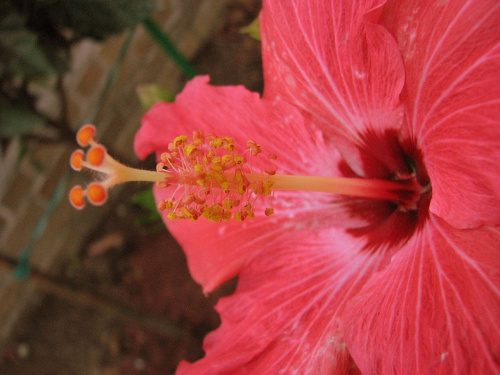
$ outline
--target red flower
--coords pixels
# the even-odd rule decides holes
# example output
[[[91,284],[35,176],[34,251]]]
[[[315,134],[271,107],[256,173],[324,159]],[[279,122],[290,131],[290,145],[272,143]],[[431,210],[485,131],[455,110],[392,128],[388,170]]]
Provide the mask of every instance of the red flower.
[[[233,296],[222,299],[217,306],[223,324],[205,339],[206,357],[193,364],[182,363],[177,372],[195,374],[327,374],[344,372],[430,374],[472,373],[486,374],[499,373],[500,355],[500,168],[500,3],[495,0],[406,0],[392,1],[370,0],[272,0],[265,1],[261,17],[265,81],[263,98],[240,87],[212,87],[205,76],[192,80],[173,104],[157,104],[145,117],[136,139],[136,151],[141,158],[152,152],[161,153],[176,135],[199,129],[233,137],[237,145],[255,138],[266,151],[276,154],[279,173],[319,176],[342,176],[393,180],[412,179],[425,187],[412,207],[395,202],[308,192],[277,192],[274,197],[274,215],[243,222],[171,221],[166,223],[185,250],[193,276],[209,293],[234,275],[239,275],[238,287]],[[154,189],[158,199],[171,195],[169,189]]]

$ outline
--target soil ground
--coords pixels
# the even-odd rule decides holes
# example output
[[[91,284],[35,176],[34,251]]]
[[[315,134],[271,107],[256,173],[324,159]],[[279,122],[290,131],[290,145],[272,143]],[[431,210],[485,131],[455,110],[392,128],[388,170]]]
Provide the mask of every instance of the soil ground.
[[[8,349],[0,360],[0,374],[28,375],[131,374],[173,374],[180,360],[195,361],[203,356],[202,343],[204,336],[220,324],[219,318],[213,307],[219,297],[233,292],[236,280],[231,281],[206,299],[201,289],[190,277],[182,250],[159,222],[146,227],[136,225],[134,221],[144,213],[130,204],[124,204],[112,210],[103,220],[98,232],[90,234],[88,244],[82,249],[79,258],[65,261],[58,268],[58,279],[65,287],[44,295],[40,302],[19,321]],[[212,84],[243,84],[253,91],[261,91],[263,86],[260,50],[260,43],[239,33],[239,28],[247,24],[259,13],[260,0],[240,0],[230,2],[225,25],[193,62],[200,72],[210,74]],[[121,194],[127,195],[134,192],[127,190]]]

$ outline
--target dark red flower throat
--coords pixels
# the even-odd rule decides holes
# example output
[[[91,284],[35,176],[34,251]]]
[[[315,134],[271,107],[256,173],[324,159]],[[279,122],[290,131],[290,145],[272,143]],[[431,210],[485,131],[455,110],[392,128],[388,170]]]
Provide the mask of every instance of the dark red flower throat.
[[[400,183],[402,187],[397,193],[399,198],[379,202],[375,205],[367,205],[369,212],[361,210],[351,213],[356,217],[371,217],[370,224],[361,228],[350,229],[349,231],[352,235],[368,238],[365,249],[371,251],[389,248],[394,249],[395,245],[403,243],[415,233],[425,222],[428,217],[432,191],[431,182],[423,161],[422,154],[413,140],[407,139],[400,141],[396,132],[389,131],[381,136],[364,135],[365,144],[370,145],[365,148],[368,152],[362,154],[363,170],[366,176]],[[341,169],[347,177],[360,177],[344,162]]]

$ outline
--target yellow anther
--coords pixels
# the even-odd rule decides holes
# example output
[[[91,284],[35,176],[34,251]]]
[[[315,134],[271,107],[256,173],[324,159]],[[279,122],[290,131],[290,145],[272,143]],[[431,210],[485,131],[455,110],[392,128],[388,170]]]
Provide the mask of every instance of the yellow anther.
[[[223,170],[223,169],[222,165],[218,164],[211,164],[210,167],[211,170],[218,172],[222,172]]]
[[[243,180],[243,174],[241,170],[240,169],[236,169],[235,171],[234,182],[237,184],[242,184]]]
[[[198,165],[197,163],[194,167],[195,172],[200,173],[204,171],[204,169],[203,165],[198,163]]]
[[[228,221],[231,219],[232,213],[229,211],[223,211],[222,218],[223,220],[227,222]]]
[[[246,163],[246,159],[243,157],[239,155],[234,155],[234,159],[233,157],[235,163],[239,165],[242,165]]]
[[[223,173],[216,171],[218,172],[213,172],[213,174],[212,175],[216,182],[220,184],[226,181],[226,177]]]
[[[272,185],[273,187],[274,182],[270,180],[266,180],[268,181],[262,181],[258,184],[256,189],[255,190],[256,193],[262,195],[270,195],[272,191],[271,192]]]
[[[177,136],[172,143],[173,143],[174,147],[177,149],[182,145],[186,143],[188,141],[188,137],[185,135],[179,135],[181,136]]]
[[[271,195],[272,190],[271,190],[274,183],[272,180],[269,180],[264,183],[263,184],[263,189],[262,194],[265,195]]]
[[[203,217],[211,221],[214,221],[216,220],[213,220],[213,216],[211,210],[211,208],[206,208],[203,212]]]
[[[234,140],[230,137],[224,137],[222,138],[224,145],[224,149],[231,152],[234,151],[235,147]]]
[[[233,156],[229,154],[222,156],[222,165],[224,170],[226,170],[230,169],[234,167],[236,163],[233,160]]]
[[[194,131],[191,139],[184,135],[178,137],[169,145],[168,152],[162,154],[157,170],[166,173],[165,182],[179,185],[172,193],[178,198],[175,202],[166,200],[159,203],[159,209],[175,211],[166,216],[175,219],[185,219],[196,220],[201,216],[214,222],[226,221],[233,217],[237,220],[244,220],[255,216],[252,205],[258,198],[272,194],[272,184],[271,177],[266,179],[264,173],[271,175],[277,173],[273,165],[267,165],[265,169],[261,159],[259,163],[247,163],[247,159],[262,153],[262,147],[254,141],[247,141],[246,158],[236,151],[234,140],[230,137],[219,137],[212,133],[205,136],[201,131]],[[252,168],[252,164],[260,166],[258,172]],[[273,156],[268,158],[274,160]]]
[[[212,171],[206,171],[208,172],[203,172],[203,176],[198,178],[204,180],[206,184],[209,183],[214,180],[213,173]]]
[[[203,216],[209,220],[213,222],[221,222],[224,217],[224,211],[223,207],[219,204],[218,203],[211,207],[207,207],[203,212]]]
[[[196,221],[197,217],[185,207],[182,207],[182,211],[183,217],[190,219],[192,221]]]
[[[235,147],[235,145],[233,144],[228,144],[230,143],[224,145],[224,149],[226,149],[226,150],[231,152],[234,151]]]
[[[223,140],[220,138],[216,138],[212,140],[211,143],[212,146],[217,149],[221,147],[223,144]]]
[[[196,146],[192,144],[186,144],[184,149],[185,155],[189,157],[190,156],[196,151],[198,150]]]
[[[266,216],[270,216],[270,215],[274,214],[274,209],[272,208],[266,208],[265,210],[265,214]]]
[[[233,208],[233,207],[232,203],[230,199],[226,199],[224,200],[223,201],[223,205],[226,210],[229,210]]]
[[[224,181],[220,183],[221,187],[222,188],[224,193],[227,194],[230,192],[230,189],[229,189],[231,185],[230,182],[226,181]]]

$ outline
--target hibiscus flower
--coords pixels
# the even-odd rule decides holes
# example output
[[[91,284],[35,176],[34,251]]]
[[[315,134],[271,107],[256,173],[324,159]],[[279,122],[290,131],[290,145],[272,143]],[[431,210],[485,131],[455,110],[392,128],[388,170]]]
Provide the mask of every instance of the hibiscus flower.
[[[166,224],[185,250],[192,275],[208,293],[238,274],[236,293],[219,301],[217,308],[222,320],[221,326],[205,338],[206,357],[194,363],[180,363],[178,374],[318,374],[360,372],[368,374],[409,373],[413,374],[498,373],[500,361],[500,228],[500,84],[500,2],[493,0],[400,0],[396,1],[366,0],[267,0],[260,16],[266,89],[262,97],[241,87],[211,87],[206,76],[191,80],[174,104],[159,103],[145,115],[134,146],[140,158],[154,152],[160,157],[177,135],[199,130],[232,137],[236,146],[255,139],[264,150],[275,155],[274,165],[279,174],[311,176],[303,186],[304,190],[275,191],[272,195],[273,216],[257,215],[251,221],[168,220],[165,212]],[[367,198],[347,184],[339,195],[314,191],[320,180],[313,176],[347,177],[362,183],[380,199]],[[154,192],[162,209],[177,188],[160,184]],[[269,202],[258,198],[252,208],[265,210]],[[85,193],[79,188],[74,191],[74,201],[81,202]],[[102,202],[103,190],[96,187],[96,203]],[[81,165],[82,154],[75,155],[76,164]]]

